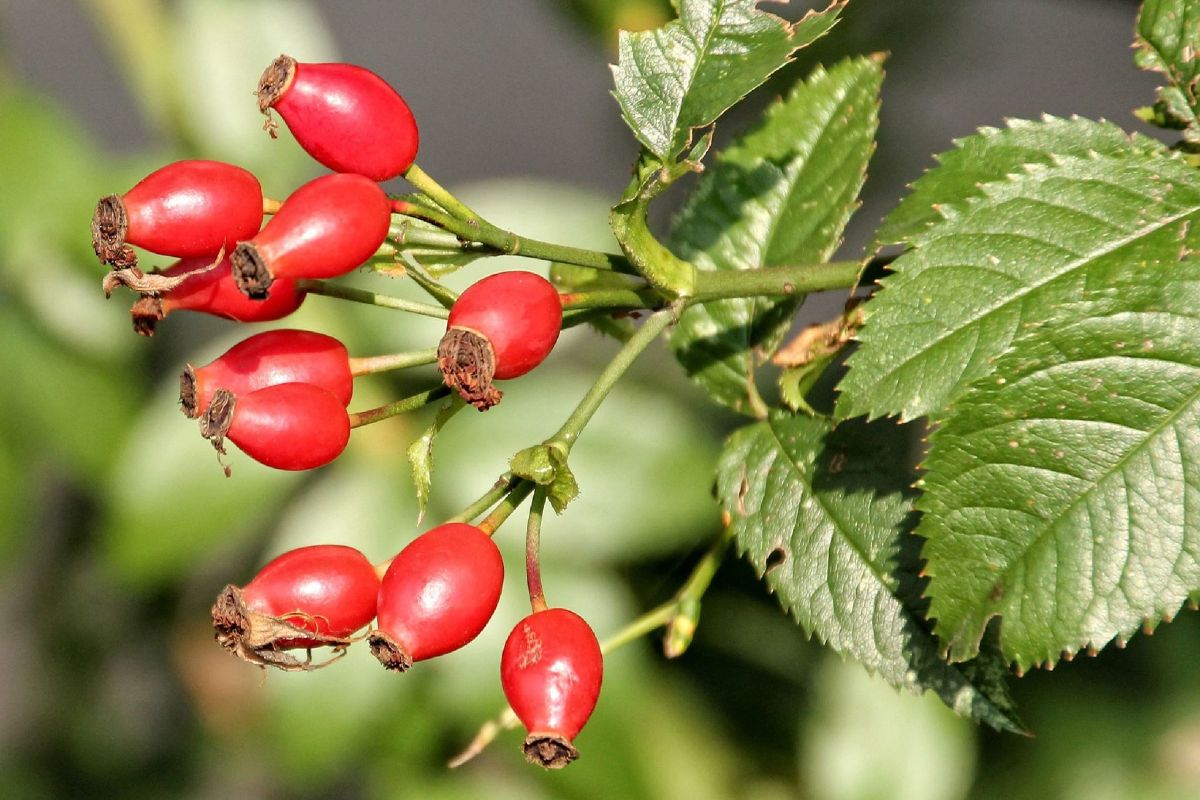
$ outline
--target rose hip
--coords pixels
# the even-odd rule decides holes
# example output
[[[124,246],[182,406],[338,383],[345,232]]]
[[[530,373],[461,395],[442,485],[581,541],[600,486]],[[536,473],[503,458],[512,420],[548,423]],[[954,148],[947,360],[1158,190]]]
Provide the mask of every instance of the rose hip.
[[[362,67],[341,63],[302,63],[282,54],[262,73],[257,92],[260,110],[269,117],[272,108],[282,116],[301,147],[320,163],[337,172],[360,174],[376,181],[384,181],[404,173],[415,159],[419,140],[416,122],[405,100],[380,76]],[[274,137],[274,124],[268,121],[267,128]]]
[[[523,749],[529,762],[548,768],[562,768],[577,758],[578,753],[572,741],[586,723],[596,704],[602,682],[603,658],[599,644],[590,626],[578,615],[566,609],[553,608],[533,613],[518,624],[508,637],[501,656],[501,679],[506,698],[528,732]]]
[[[273,385],[292,382],[313,384],[330,392],[345,406],[349,403],[353,392],[353,381],[348,354],[344,345],[336,339],[320,333],[290,329],[281,329],[256,334],[235,345],[221,356],[205,366],[195,367],[188,364],[180,377],[180,402],[186,416],[194,418],[205,412],[218,388],[240,395]]]
[[[336,174],[319,177],[303,185],[285,200],[277,213],[253,239],[240,243],[232,254],[233,275],[240,290],[254,300],[266,297],[274,280],[335,277],[349,272],[370,258],[387,236],[391,218],[391,203],[377,184],[360,175]]]
[[[92,221],[93,247],[100,260],[120,268],[135,267],[136,257],[129,245],[136,245],[159,254],[183,257],[211,255],[257,233],[263,219],[263,197],[260,183],[253,174],[235,165],[209,160],[187,160],[169,164],[150,174],[122,196],[110,195],[100,200]]]
[[[451,652],[473,640],[483,629],[496,609],[503,584],[503,562],[495,543],[480,528],[462,523],[445,523],[417,537],[394,558],[382,580],[379,593],[377,628],[369,637],[372,652],[387,669],[403,672],[416,662]]]
[[[446,332],[438,347],[438,363],[446,384],[458,391],[463,398],[480,410],[485,410],[499,402],[503,394],[492,385],[492,381],[514,378],[527,373],[543,361],[555,345],[562,326],[562,305],[557,291],[548,281],[533,273],[518,271],[496,273],[469,286],[456,300],[450,312]]]
[[[374,619],[379,580],[372,564],[359,550],[341,545],[316,545],[291,550],[272,560],[244,587],[226,585],[211,608],[216,641],[236,655],[253,663],[288,669],[306,669],[312,666],[280,650],[329,646],[341,649],[349,644],[349,636]]]

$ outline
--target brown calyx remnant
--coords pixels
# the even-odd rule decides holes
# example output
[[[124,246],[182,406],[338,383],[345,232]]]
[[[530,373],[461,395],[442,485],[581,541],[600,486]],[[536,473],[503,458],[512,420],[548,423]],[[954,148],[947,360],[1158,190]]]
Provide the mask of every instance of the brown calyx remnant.
[[[137,256],[131,247],[124,242],[128,229],[128,216],[124,203],[118,195],[110,195],[100,199],[98,203],[92,219],[92,238],[94,251],[99,259],[104,263],[112,265],[117,270],[133,268],[137,266]]]
[[[258,613],[249,609],[244,602],[242,590],[234,585],[227,585],[216,598],[211,613],[216,642],[245,661],[264,667],[271,666],[287,671],[308,671],[322,667],[331,662],[315,664],[311,659],[311,651],[304,661],[286,652],[290,642],[304,642],[309,650],[316,646],[331,646],[339,651],[334,658],[339,658],[350,643],[349,639],[315,633],[281,618]]]
[[[266,118],[263,128],[269,133],[272,138],[277,138],[277,125],[272,116],[270,110],[289,87],[294,79],[297,62],[288,55],[280,55],[269,65],[260,78],[256,92],[260,110]]]
[[[183,413],[189,418],[195,418],[199,416],[197,406],[197,392],[195,371],[191,364],[186,364],[180,375],[180,390],[179,395],[180,403]]]
[[[218,455],[218,460],[221,464],[227,477],[231,476],[231,469],[219,459],[227,454],[224,445],[224,438],[232,423],[237,400],[236,395],[227,389],[217,389],[208,408],[201,417],[199,425],[201,435],[212,444]]]
[[[159,298],[150,296],[143,296],[134,303],[130,311],[134,331],[140,335],[149,337],[155,334],[157,323],[165,317],[166,313]]]
[[[484,336],[465,328],[450,327],[438,345],[438,366],[443,375],[444,384],[456,390],[465,401],[481,411],[485,411],[500,402],[503,393],[492,385],[496,365],[494,350],[491,344]]]
[[[524,753],[528,762],[548,769],[561,769],[577,759],[579,755],[578,751],[569,740],[557,734],[532,732],[526,737],[523,748]]]
[[[250,242],[242,242],[234,250],[230,258],[233,276],[239,290],[252,299],[261,300],[267,297],[269,289],[273,282],[273,278],[265,261],[255,245]]]
[[[386,669],[402,673],[410,669],[414,661],[401,644],[382,631],[374,630],[368,637],[368,644],[372,653]]]

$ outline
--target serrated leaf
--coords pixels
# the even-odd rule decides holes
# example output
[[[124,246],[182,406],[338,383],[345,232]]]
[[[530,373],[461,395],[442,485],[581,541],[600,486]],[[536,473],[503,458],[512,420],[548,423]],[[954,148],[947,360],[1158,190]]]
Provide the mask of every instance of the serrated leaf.
[[[840,417],[895,415],[908,418],[941,413],[973,380],[991,372],[992,362],[1018,335],[1050,318],[1057,307],[1140,269],[1164,268],[1179,261],[1196,242],[1194,221],[1200,216],[1200,184],[1194,171],[1174,157],[1130,151],[1120,157],[1060,158],[1052,165],[1028,165],[1022,173],[984,187],[984,194],[914,240],[915,247],[892,264],[896,274],[882,280],[883,289],[864,305],[865,324],[859,335],[860,347],[848,360],[850,370],[840,384],[837,411]]]
[[[1135,40],[1135,61],[1140,68],[1165,73],[1171,82],[1181,88],[1189,88],[1200,72],[1200,62],[1197,58],[1200,47],[1200,5],[1193,0],[1144,0],[1138,19]]]
[[[721,153],[699,183],[673,228],[672,249],[702,270],[747,270],[767,266],[824,261],[836,250],[863,183],[877,125],[878,95],[883,75],[880,57],[846,59],[827,72],[819,67],[786,98],[769,108],[762,124]],[[686,308],[669,341],[685,370],[717,401],[741,413],[762,416],[766,410],[754,386],[753,375],[761,351],[771,351],[786,332],[799,299],[751,298],[711,302]]]
[[[1012,351],[997,361],[995,374],[979,381],[957,401],[955,411],[933,437],[921,507],[932,616],[952,658],[971,658],[986,622],[999,614],[1002,654],[1023,669],[1087,648],[1094,649],[1170,618],[1188,598],[1200,597],[1200,352],[1200,262],[1190,260],[1179,265],[1141,270],[1135,281],[1103,293],[1104,301],[1066,308],[1060,319],[1014,344]]]
[[[1056,158],[1066,156],[1087,157],[1093,154],[1119,156],[1134,150],[1141,152],[1163,151],[1163,145],[1147,137],[1128,134],[1113,124],[1076,117],[1068,119],[1045,116],[1039,121],[1009,120],[1006,128],[982,127],[977,134],[953,141],[955,148],[936,156],[937,164],[914,183],[911,191],[885,219],[875,236],[875,245],[910,243],[916,236],[944,218],[939,209],[963,204],[969,199],[981,197],[983,184],[1001,180],[1028,164],[1051,165]]]
[[[619,59],[613,70],[616,96],[627,124],[646,148],[664,163],[671,164],[690,142],[693,129],[711,124],[725,111],[789,61],[793,52],[825,34],[836,21],[847,0],[835,0],[821,13],[811,13],[795,25],[757,8],[759,0],[678,0],[679,18],[658,29],[635,33],[621,32],[618,42]]]
[[[427,507],[431,489],[433,464],[433,447],[437,435],[446,424],[465,404],[460,397],[455,396],[439,409],[432,424],[405,450],[415,488],[418,502],[418,525],[422,520]]]
[[[834,429],[828,420],[775,412],[765,421],[742,428],[728,440],[717,469],[718,496],[731,519],[737,550],[749,559],[784,606],[806,630],[841,654],[851,656],[892,684],[919,693],[930,689],[956,711],[1004,730],[1023,730],[1011,714],[1011,702],[1003,692],[988,694],[970,683],[963,671],[938,659],[936,642],[913,605],[919,588],[913,571],[917,540],[909,533],[912,472],[909,454],[910,430],[889,422],[869,424],[857,420]]]

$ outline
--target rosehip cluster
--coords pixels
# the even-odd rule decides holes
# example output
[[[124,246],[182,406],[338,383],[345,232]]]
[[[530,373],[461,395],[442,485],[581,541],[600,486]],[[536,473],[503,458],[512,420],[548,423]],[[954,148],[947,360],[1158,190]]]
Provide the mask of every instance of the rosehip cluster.
[[[265,70],[256,93],[271,136],[276,136],[276,111],[304,150],[333,172],[301,185],[282,204],[265,196],[257,177],[239,166],[206,160],[179,161],[153,172],[124,194],[100,199],[91,224],[96,255],[111,268],[103,283],[106,295],[122,284],[140,295],[131,311],[136,332],[149,337],[170,312],[189,309],[243,322],[275,321],[290,314],[327,279],[347,274],[374,256],[388,237],[393,215],[413,206],[387,196],[377,183],[410,173],[418,146],[417,125],[406,103],[380,76],[348,64],[303,64],[282,55]],[[276,557],[244,586],[226,585],[211,609],[217,642],[250,663],[296,671],[313,669],[312,650],[326,647],[339,657],[356,638],[367,637],[372,654],[388,669],[399,672],[468,644],[483,630],[498,606],[505,570],[500,553],[490,536],[493,526],[449,522],[418,536],[386,564],[375,566],[359,550],[334,544],[300,548]],[[321,333],[283,328],[250,336],[205,366],[187,365],[180,378],[180,405],[222,455],[226,439],[267,467],[302,471],[330,463],[346,448],[352,428],[386,416],[381,409],[349,414],[354,378],[410,359],[387,357],[352,359],[340,341]],[[445,385],[482,411],[502,398],[492,382],[521,376],[540,364],[554,347],[562,325],[562,300],[550,282],[531,273],[506,271],[474,283],[453,303],[435,356]],[[577,757],[572,741],[596,705],[603,663],[595,636],[581,617],[561,609],[543,609],[522,621],[510,636],[501,660],[502,687],[529,733],[525,754],[544,767],[561,767]],[[161,271],[141,271],[135,247],[180,260]]]

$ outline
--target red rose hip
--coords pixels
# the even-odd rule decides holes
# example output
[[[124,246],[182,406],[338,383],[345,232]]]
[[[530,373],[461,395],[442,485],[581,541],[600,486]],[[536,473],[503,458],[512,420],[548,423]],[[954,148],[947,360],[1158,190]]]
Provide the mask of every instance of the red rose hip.
[[[501,679],[506,698],[528,733],[524,746],[525,757],[531,762],[547,768],[562,768],[577,758],[578,753],[572,741],[586,723],[596,704],[602,682],[603,658],[599,644],[590,626],[576,614],[561,607],[534,612],[519,623],[506,640],[501,659]]]
[[[412,540],[392,561],[381,582],[378,603],[377,629],[368,637],[372,652],[387,669],[403,672],[415,662],[439,656],[457,649],[474,639],[483,629],[496,609],[503,584],[503,562],[495,544],[480,528],[462,523],[445,523]]]
[[[282,383],[238,395],[226,389],[218,389],[200,420],[201,434],[212,442],[218,453],[224,454],[223,441],[227,438],[246,454],[264,465],[283,470],[305,470],[328,464],[344,450],[350,435],[349,417],[341,401],[325,389],[307,383]]]
[[[373,566],[359,550],[341,545],[319,545],[299,548],[282,554],[263,567],[245,587],[226,585],[211,608],[216,640],[231,652],[252,663],[288,669],[308,669],[311,665],[281,651],[289,649],[328,646],[343,648],[349,644],[349,636],[374,619],[379,580]]]
[[[298,289],[294,281],[284,279],[273,282],[262,301],[251,300],[238,290],[233,278],[229,257],[210,269],[214,256],[183,259],[159,274],[164,277],[182,279],[174,287],[155,295],[145,295],[135,302],[131,310],[134,330],[141,335],[154,336],[158,322],[174,311],[195,311],[241,322],[260,322],[280,319],[294,312],[304,301],[306,294]]]
[[[292,382],[312,384],[332,393],[345,407],[353,394],[353,378],[348,354],[344,345],[336,339],[320,333],[290,329],[280,329],[257,334],[239,343],[208,365],[197,367],[188,364],[180,377],[180,402],[186,416],[194,418],[205,412],[218,388],[240,395],[273,385]]]
[[[336,174],[319,177],[303,185],[285,200],[276,214],[253,239],[240,243],[232,254],[233,275],[239,289],[254,300],[267,297],[273,280],[335,277],[349,272],[370,258],[387,236],[391,218],[391,203],[376,183],[360,175]]]
[[[282,54],[263,72],[257,91],[260,110],[270,118],[271,108],[280,114],[303,149],[317,161],[336,172],[360,174],[376,181],[384,181],[404,173],[415,159],[419,138],[415,119],[404,99],[380,76],[362,67],[341,63],[302,63]],[[274,124],[268,120],[267,127],[274,137]]]
[[[543,361],[554,347],[562,327],[562,307],[559,295],[552,284],[534,273],[512,271],[494,274],[468,287],[456,300],[449,314],[446,333],[439,344],[438,363],[445,382],[479,410],[486,410],[500,401],[503,394],[492,385],[492,381],[514,378],[527,373]]]
[[[183,257],[211,255],[257,233],[263,218],[263,197],[260,183],[253,174],[235,165],[209,160],[187,160],[169,164],[150,174],[122,196],[110,195],[100,200],[92,221],[93,247],[100,260],[120,268],[136,266],[136,257],[128,245],[136,245],[159,254]]]

